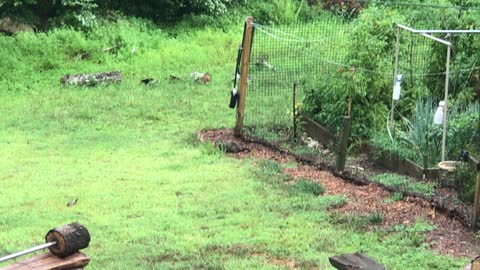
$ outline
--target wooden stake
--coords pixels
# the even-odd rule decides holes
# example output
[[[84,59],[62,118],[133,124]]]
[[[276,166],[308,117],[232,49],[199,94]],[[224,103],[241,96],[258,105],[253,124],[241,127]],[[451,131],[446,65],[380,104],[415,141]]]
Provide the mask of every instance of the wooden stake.
[[[472,226],[475,231],[477,229],[480,213],[480,169],[479,171],[477,167],[477,175],[476,182],[475,195],[473,209],[473,215]]]
[[[348,102],[348,112],[347,116],[350,117],[351,117],[352,107],[352,97],[350,94]]]
[[[297,85],[296,82],[294,82],[293,87],[293,139],[296,140],[297,131],[296,118],[296,89]]]
[[[347,116],[343,116],[342,124],[339,136],[340,136],[339,141],[337,146],[337,150],[336,167],[337,171],[343,171],[345,167],[347,155],[348,141],[349,134],[350,132],[351,122],[351,118]]]
[[[247,86],[247,80],[249,68],[251,49],[253,34],[253,17],[246,17],[246,26],[244,34],[244,40],[242,56],[240,73],[239,94],[239,99],[237,108],[236,123],[234,131],[234,136],[240,136],[242,131],[245,111]]]

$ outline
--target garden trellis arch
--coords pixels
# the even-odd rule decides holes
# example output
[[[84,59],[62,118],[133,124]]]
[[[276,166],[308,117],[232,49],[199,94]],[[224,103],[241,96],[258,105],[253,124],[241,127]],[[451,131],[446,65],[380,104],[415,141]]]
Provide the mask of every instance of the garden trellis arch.
[[[449,89],[450,71],[451,53],[453,44],[450,42],[440,38],[433,36],[433,34],[444,34],[448,35],[465,34],[480,34],[480,30],[418,30],[401,24],[397,24],[396,42],[395,57],[394,76],[393,81],[393,87],[395,87],[399,70],[399,57],[401,38],[401,31],[407,31],[414,34],[420,35],[439,43],[443,44],[447,47],[446,52],[446,60],[445,83],[444,99],[445,103],[444,107],[443,120],[442,145],[441,161],[445,161],[445,154],[447,131],[447,123],[448,99]],[[392,110],[390,122],[393,123],[393,113],[395,105],[395,101],[392,97]]]

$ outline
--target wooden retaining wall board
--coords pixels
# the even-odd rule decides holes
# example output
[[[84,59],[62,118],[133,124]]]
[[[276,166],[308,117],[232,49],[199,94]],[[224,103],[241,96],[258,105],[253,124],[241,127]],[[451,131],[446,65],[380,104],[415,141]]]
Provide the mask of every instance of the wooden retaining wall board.
[[[322,144],[328,147],[332,147],[334,148],[330,150],[336,149],[335,148],[337,140],[335,136],[325,127],[324,127],[309,117],[302,114],[301,118],[305,124],[306,133],[312,138],[316,140]]]

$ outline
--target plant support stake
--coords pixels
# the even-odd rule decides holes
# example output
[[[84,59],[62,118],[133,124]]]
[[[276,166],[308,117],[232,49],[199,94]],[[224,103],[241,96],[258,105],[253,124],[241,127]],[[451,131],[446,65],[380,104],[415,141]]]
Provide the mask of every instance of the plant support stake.
[[[297,134],[296,117],[296,89],[297,85],[296,80],[293,85],[293,107],[292,105],[293,113],[293,139],[296,140]]]

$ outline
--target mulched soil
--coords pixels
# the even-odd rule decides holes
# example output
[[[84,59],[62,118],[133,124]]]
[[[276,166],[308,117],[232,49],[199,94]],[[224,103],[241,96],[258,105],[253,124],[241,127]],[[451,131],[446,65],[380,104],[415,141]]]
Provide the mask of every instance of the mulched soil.
[[[284,172],[291,176],[293,180],[300,178],[308,179],[321,183],[326,189],[326,194],[331,195],[343,194],[348,197],[348,202],[342,207],[332,210],[341,213],[349,213],[363,215],[374,213],[380,213],[384,216],[381,226],[385,228],[401,224],[408,226],[414,224],[417,219],[423,219],[428,221],[436,228],[428,234],[427,241],[432,250],[438,251],[440,254],[461,257],[476,258],[480,253],[480,240],[471,229],[467,228],[458,220],[438,211],[427,200],[411,197],[405,197],[399,201],[389,201],[390,193],[382,187],[375,184],[363,185],[356,185],[341,178],[334,176],[331,172],[319,169],[312,165],[299,163],[296,168],[286,168]],[[238,158],[254,157],[256,158],[273,160],[280,163],[293,162],[297,160],[294,156],[282,153],[258,143],[250,142],[234,137],[231,129],[225,130],[212,130],[200,132],[200,138],[204,141],[234,141],[244,150],[239,153],[228,155]]]

